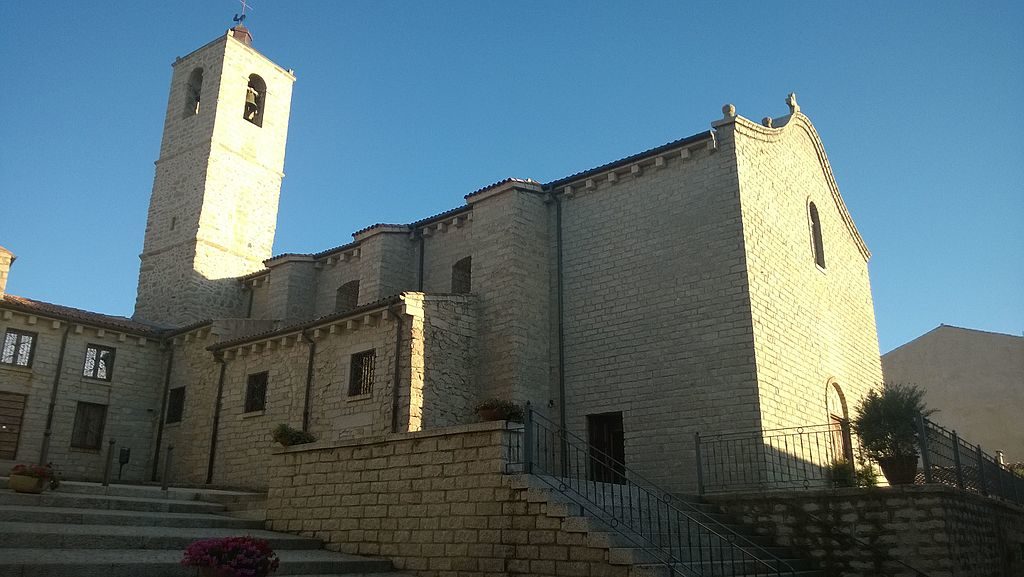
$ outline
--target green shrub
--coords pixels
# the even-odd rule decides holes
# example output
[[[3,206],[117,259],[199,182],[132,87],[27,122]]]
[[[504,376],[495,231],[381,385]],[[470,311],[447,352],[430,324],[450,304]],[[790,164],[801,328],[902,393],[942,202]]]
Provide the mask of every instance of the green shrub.
[[[497,415],[497,420],[506,420],[516,422],[522,422],[524,418],[524,411],[522,406],[516,403],[509,401],[495,398],[486,400],[478,404],[474,409],[479,413],[483,411],[494,411]]]
[[[286,447],[295,445],[311,443],[316,441],[316,437],[309,432],[300,430],[293,428],[286,424],[279,424],[272,430],[272,437],[274,441]]]
[[[885,384],[880,391],[870,390],[859,407],[852,422],[853,430],[857,433],[866,456],[875,460],[896,457],[910,457],[918,455],[917,420],[919,416],[927,416],[935,412],[926,408],[923,398],[925,392],[916,386],[899,384]]]

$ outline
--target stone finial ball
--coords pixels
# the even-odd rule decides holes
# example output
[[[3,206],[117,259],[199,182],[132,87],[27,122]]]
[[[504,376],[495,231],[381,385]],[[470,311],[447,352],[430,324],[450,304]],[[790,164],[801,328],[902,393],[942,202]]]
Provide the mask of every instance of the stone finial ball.
[[[763,126],[771,128],[773,123],[773,121],[772,117],[766,116],[761,121]]]
[[[725,118],[731,118],[737,115],[736,111],[736,107],[732,103],[726,104],[721,108]]]

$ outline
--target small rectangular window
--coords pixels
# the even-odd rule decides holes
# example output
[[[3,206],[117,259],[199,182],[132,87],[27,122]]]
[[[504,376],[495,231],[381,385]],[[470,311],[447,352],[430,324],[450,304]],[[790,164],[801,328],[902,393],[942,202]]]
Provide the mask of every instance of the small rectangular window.
[[[112,377],[113,366],[116,349],[93,344],[89,344],[87,347],[83,372],[83,376],[101,380],[110,381]]]
[[[374,377],[375,355],[375,349],[353,354],[351,358],[350,369],[349,396],[367,395],[371,393]]]
[[[268,380],[268,372],[262,372],[260,373],[252,374],[248,376],[245,401],[244,410],[246,413],[265,410],[266,392]]]
[[[77,448],[96,450],[101,448],[107,410],[106,405],[78,401],[72,436],[71,446]]]
[[[182,418],[185,398],[185,387],[179,387],[170,390],[168,396],[167,408],[165,422],[168,424],[181,422]]]
[[[5,364],[23,367],[30,367],[32,363],[37,336],[36,333],[21,331],[9,328],[6,332],[3,343],[2,353],[0,353],[0,363]]]

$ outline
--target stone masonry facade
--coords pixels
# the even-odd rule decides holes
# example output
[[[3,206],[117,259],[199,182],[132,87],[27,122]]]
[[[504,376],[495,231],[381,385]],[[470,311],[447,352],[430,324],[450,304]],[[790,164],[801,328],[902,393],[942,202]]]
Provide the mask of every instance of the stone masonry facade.
[[[1014,504],[958,491],[948,486],[928,485],[865,490],[859,489],[818,490],[784,493],[735,494],[713,498],[725,511],[762,528],[782,545],[791,545],[810,552],[828,574],[846,577],[873,577],[877,575],[891,575],[895,577],[916,577],[915,569],[931,577],[1010,577],[1024,574],[1024,524],[1024,509]],[[840,528],[861,542],[836,538],[835,528]]]
[[[695,490],[695,435],[826,423],[835,395],[850,411],[881,378],[867,264],[869,254],[839,194],[819,137],[792,97],[787,115],[759,125],[730,109],[706,131],[550,183],[511,177],[471,193],[459,207],[407,224],[376,224],[356,232],[348,243],[311,254],[271,255],[294,74],[259,54],[236,28],[175,63],[141,260],[136,315],[130,320],[0,294],[0,331],[38,331],[31,367],[0,362],[0,391],[27,396],[16,458],[41,458],[43,436],[50,431],[49,457],[79,477],[100,475],[103,450],[85,455],[67,449],[78,401],[104,405],[108,417],[98,434],[132,446],[132,459],[125,473],[135,480],[156,478],[170,446],[174,480],[261,489],[273,485],[271,430],[280,423],[307,430],[323,442],[349,442],[473,423],[475,404],[492,397],[530,405],[536,412],[586,439],[597,419],[617,419],[625,464],[674,492]],[[82,355],[91,341],[117,348],[115,378],[107,384],[82,379]],[[6,277],[14,256],[0,250],[0,281]],[[59,346],[65,328],[72,328],[66,347]]]

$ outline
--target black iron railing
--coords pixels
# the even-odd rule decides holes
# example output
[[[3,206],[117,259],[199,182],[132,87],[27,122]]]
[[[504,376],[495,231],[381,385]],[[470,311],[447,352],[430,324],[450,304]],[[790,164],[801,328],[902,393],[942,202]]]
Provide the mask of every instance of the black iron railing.
[[[848,479],[838,477],[842,463],[855,463],[848,421],[837,421],[829,424],[801,427],[695,436],[698,471],[698,493],[713,492],[822,487],[846,483]]]
[[[510,459],[518,459],[522,470],[562,493],[572,502],[625,538],[643,553],[644,562],[663,565],[673,574],[692,577],[717,576],[782,577],[796,575],[793,567],[695,508],[656,486],[606,453],[534,412],[528,406],[524,423],[522,444],[512,443],[509,448]]]
[[[829,424],[770,430],[695,436],[699,493],[708,493],[844,486],[853,484],[848,476],[854,467],[869,467],[874,475],[880,478],[880,471],[854,446],[848,421],[836,421]],[[918,418],[919,468],[916,484],[944,484],[965,491],[1024,504],[1024,477],[1007,468],[980,446],[966,441],[953,430],[947,429],[924,417]]]
[[[934,483],[952,486],[966,492],[1005,499],[1020,504],[1024,504],[1024,478],[1000,463],[999,459],[985,452],[980,445],[974,445],[959,436],[955,430],[949,430],[922,416],[918,422],[921,458],[921,472],[917,478],[917,483],[925,484]]]

